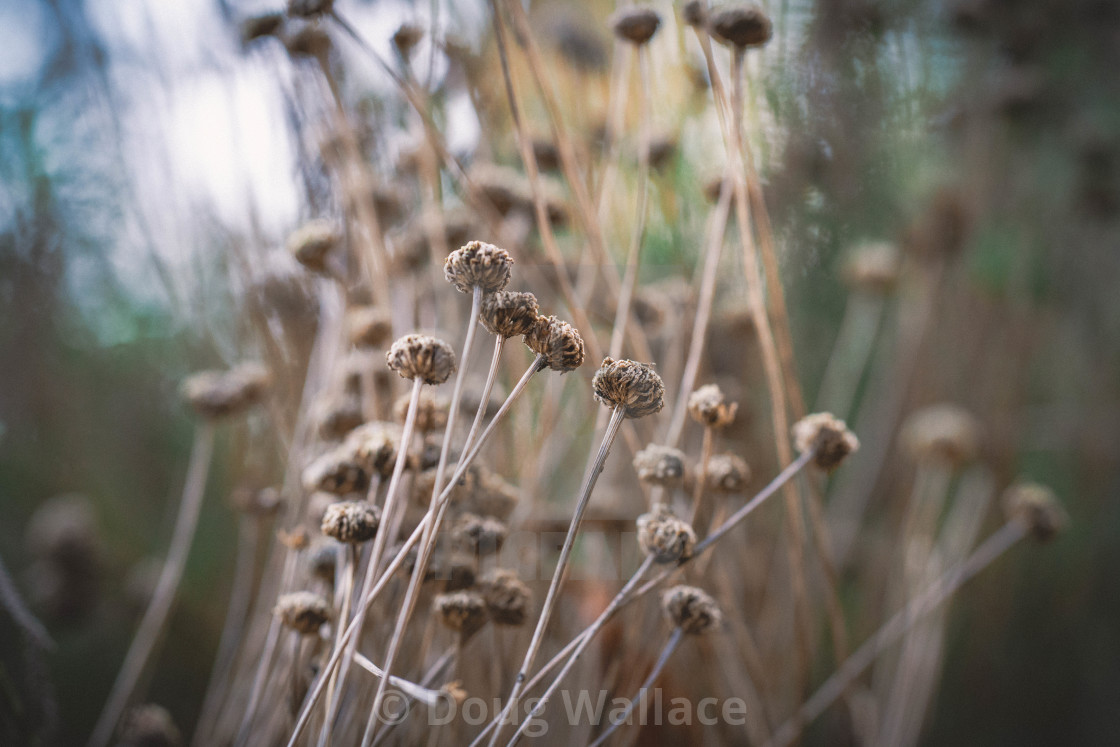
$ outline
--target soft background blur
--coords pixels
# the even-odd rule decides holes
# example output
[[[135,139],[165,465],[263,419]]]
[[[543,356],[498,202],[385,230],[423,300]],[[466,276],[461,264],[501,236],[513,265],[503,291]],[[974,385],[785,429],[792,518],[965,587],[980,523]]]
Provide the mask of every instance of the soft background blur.
[[[767,53],[762,89],[771,123],[766,191],[785,250],[783,269],[803,380],[811,393],[819,383],[845,300],[837,277],[841,250],[868,237],[897,239],[921,221],[964,227],[966,249],[949,270],[908,396],[919,404],[950,399],[968,406],[986,425],[985,457],[1002,485],[1021,474],[1054,486],[1072,514],[1071,530],[1050,547],[1018,549],[967,587],[952,607],[944,673],[925,740],[929,744],[1115,744],[1120,724],[1120,405],[1120,5],[1112,0],[770,1],[780,34]],[[6,614],[0,614],[0,743],[19,744],[37,697],[56,702],[60,743],[76,743],[87,735],[135,627],[146,557],[160,557],[170,532],[192,433],[176,387],[186,372],[240,358],[227,254],[237,244],[274,245],[318,208],[302,198],[308,185],[324,178],[292,130],[301,72],[280,46],[241,46],[236,23],[268,2],[128,0],[0,0],[0,556],[17,589],[48,628],[57,648],[37,661]],[[206,509],[150,694],[186,726],[195,719],[222,621],[236,532],[225,503],[232,464],[253,463],[243,426],[224,432]],[[43,501],[66,492],[89,496],[99,528],[99,567],[89,573],[89,599],[60,599],[25,541],[30,518]],[[485,5],[338,1],[358,26],[388,54],[390,34],[405,20],[437,23],[476,51],[491,46]],[[356,58],[344,85],[368,102],[375,157],[389,163],[399,150],[390,81]],[[444,105],[454,152],[513,152],[510,138],[481,127],[470,95],[448,83]],[[563,31],[593,19],[591,39],[606,44],[608,6],[555,2],[537,16],[555,44],[588,38]],[[649,229],[653,255],[693,264],[704,215],[684,212]],[[674,179],[694,194],[712,149],[685,131]],[[420,74],[439,81],[449,67],[423,43]],[[905,486],[880,484],[871,500],[871,511]],[[502,102],[498,89],[479,92],[478,101]]]

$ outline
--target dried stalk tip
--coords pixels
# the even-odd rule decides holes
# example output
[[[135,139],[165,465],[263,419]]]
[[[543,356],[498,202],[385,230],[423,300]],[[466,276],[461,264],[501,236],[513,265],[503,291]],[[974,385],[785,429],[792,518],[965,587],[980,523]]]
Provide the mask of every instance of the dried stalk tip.
[[[751,476],[751,470],[745,460],[731,453],[713,455],[709,461],[705,480],[706,488],[717,493],[730,494],[743,492]]]
[[[326,258],[329,253],[339,242],[339,236],[332,224],[325,220],[315,220],[305,224],[295,231],[289,238],[287,244],[288,249],[298,262],[309,270],[319,273],[326,273]]]
[[[422,433],[430,433],[444,428],[448,420],[449,408],[449,402],[446,398],[435,396],[428,392],[422,392],[418,400],[415,419],[415,428]],[[393,416],[397,422],[403,424],[406,419],[410,400],[410,395],[402,395],[395,400],[393,407]]]
[[[692,418],[697,422],[708,427],[719,429],[728,426],[734,421],[738,407],[738,403],[726,403],[724,394],[718,385],[710,384],[701,387],[691,393],[688,402],[688,410]]]
[[[654,512],[641,515],[637,520],[638,539],[641,549],[653,558],[654,562],[662,564],[678,563],[692,556],[697,538],[690,524],[682,520],[665,508],[660,508]]]
[[[482,557],[495,554],[500,551],[508,533],[508,529],[505,523],[491,517],[485,517],[467,513],[459,517],[452,529],[452,541],[459,548],[474,555]]]
[[[522,626],[528,617],[532,596],[529,588],[514,572],[503,569],[494,569],[480,580],[480,590],[485,600],[491,620],[495,625],[506,626]]]
[[[757,5],[744,3],[725,6],[711,10],[707,18],[707,28],[712,37],[724,45],[741,49],[764,46],[772,37],[772,23],[765,13]]]
[[[705,25],[707,17],[707,3],[702,0],[689,0],[684,5],[682,9],[682,17],[686,24],[695,28],[700,28]]]
[[[125,717],[120,728],[120,736],[119,747],[179,747],[182,743],[182,737],[169,712],[164,707],[153,704],[145,704],[131,709]]]
[[[455,355],[450,345],[439,339],[424,334],[409,334],[395,341],[386,355],[388,366],[402,377],[413,380],[418,378],[430,386],[444,383],[456,370]]]
[[[1008,518],[1017,522],[1027,529],[1036,541],[1047,542],[1055,538],[1066,526],[1068,517],[1050,488],[1036,483],[1022,482],[1011,485],[1004,494],[1003,501],[1005,512]]]
[[[593,378],[592,384],[594,395],[597,401],[613,409],[621,409],[626,418],[639,418],[660,412],[664,404],[664,386],[660,377],[650,366],[630,360],[615,360],[607,356]]]
[[[662,592],[661,601],[663,613],[669,622],[686,633],[696,635],[720,625],[722,621],[722,613],[716,601],[702,589],[693,586],[679,585]]]
[[[633,465],[640,480],[647,483],[671,489],[681,486],[684,480],[685,470],[685,455],[681,450],[671,447],[654,444],[650,444],[635,455]]]
[[[849,430],[844,422],[830,413],[815,413],[807,416],[794,424],[792,431],[796,447],[800,453],[814,452],[813,461],[818,468],[825,471],[833,471],[850,454],[856,452],[860,446],[858,438]]]
[[[619,39],[630,42],[639,46],[648,42],[658,30],[661,20],[659,14],[651,8],[646,6],[633,6],[618,11],[612,15],[608,22],[614,33]]]
[[[378,507],[364,501],[342,501],[326,507],[321,523],[322,533],[342,543],[357,544],[371,540],[376,534],[380,523],[381,513]]]
[[[468,637],[479,630],[488,619],[488,613],[486,601],[478,591],[457,591],[438,595],[433,601],[433,610],[439,617],[442,623],[450,629],[459,633],[464,637]]]
[[[454,251],[447,257],[444,267],[445,278],[458,290],[464,293],[472,293],[475,287],[481,287],[484,293],[491,293],[504,289],[510,279],[513,260],[507,251],[491,244],[479,241],[471,241],[459,249]]]
[[[852,250],[845,263],[843,270],[843,277],[848,286],[854,290],[877,295],[883,295],[891,292],[897,284],[900,272],[900,257],[897,248],[892,244],[885,242],[877,242],[862,245]]]
[[[271,375],[267,368],[257,363],[242,363],[227,371],[204,371],[188,377],[182,384],[181,391],[189,406],[200,416],[206,419],[218,419],[238,414],[261,402],[271,385]]]
[[[911,414],[904,424],[901,436],[903,444],[916,461],[938,463],[954,468],[970,462],[979,455],[982,429],[976,418],[964,408],[951,404],[940,404],[924,408]]]
[[[273,614],[279,617],[285,626],[304,636],[317,635],[322,625],[331,619],[331,608],[327,600],[312,592],[304,591],[285,594],[280,596],[273,610]]]
[[[524,337],[525,344],[536,354],[543,356],[545,366],[562,373],[576,369],[583,364],[585,355],[584,342],[578,331],[569,324],[553,316],[538,316],[531,330]]]
[[[350,310],[347,314],[347,324],[350,342],[356,346],[374,348],[382,347],[391,339],[392,331],[392,324],[390,316],[386,311],[372,306],[359,306]]]
[[[536,297],[532,293],[511,291],[498,291],[485,296],[482,303],[479,321],[487,331],[499,337],[508,338],[528,334],[533,328],[539,315],[539,308]]]

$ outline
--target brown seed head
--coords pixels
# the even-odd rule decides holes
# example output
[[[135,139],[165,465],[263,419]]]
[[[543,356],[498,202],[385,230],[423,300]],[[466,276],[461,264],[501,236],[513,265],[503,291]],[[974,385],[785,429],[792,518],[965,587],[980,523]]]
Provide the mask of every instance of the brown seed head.
[[[707,18],[707,3],[702,0],[689,0],[684,5],[682,9],[682,17],[686,24],[695,28],[699,28],[704,26]]]
[[[641,549],[653,558],[654,562],[662,564],[678,563],[691,557],[697,538],[690,524],[680,519],[668,509],[661,507],[653,512],[641,515],[637,520],[638,539]]]
[[[26,545],[32,554],[65,571],[84,571],[95,567],[101,553],[101,543],[93,504],[86,496],[78,494],[64,494],[49,499],[36,509],[28,524],[25,535]]]
[[[421,334],[409,334],[395,341],[386,355],[388,366],[402,377],[413,380],[418,378],[427,384],[436,385],[444,383],[456,370],[455,355],[450,345],[436,338]]]
[[[241,22],[240,27],[242,43],[246,43],[268,36],[276,36],[281,30],[284,19],[282,13],[270,12],[248,17]]]
[[[707,28],[712,37],[722,44],[742,49],[762,46],[769,42],[773,33],[771,21],[758,5],[744,3],[723,6],[711,10],[707,17]]]
[[[288,0],[287,5],[287,11],[290,16],[304,18],[313,18],[325,14],[329,14],[332,9],[334,0]]]
[[[492,334],[505,338],[528,334],[533,328],[539,315],[539,306],[533,293],[512,291],[499,291],[487,295],[483,298],[479,321],[486,330]]]
[[[422,433],[430,433],[444,428],[448,420],[449,408],[449,402],[446,398],[433,395],[429,392],[423,391],[418,399],[415,420],[415,428]],[[410,400],[410,395],[402,395],[395,400],[393,407],[393,415],[397,422],[403,424],[406,418]]]
[[[276,534],[277,540],[287,548],[294,551],[301,551],[307,548],[310,543],[310,537],[309,533],[305,527],[300,526],[289,532],[283,529],[278,530]]]
[[[469,174],[470,180],[490,205],[503,217],[515,210],[531,210],[533,205],[531,189],[525,177],[515,170],[504,166],[482,163],[472,167]]]
[[[311,57],[323,59],[329,54],[332,42],[328,33],[316,23],[297,23],[295,30],[288,29],[282,39],[289,54],[296,58]],[[308,267],[314,271],[323,272],[312,267]],[[294,24],[288,24],[289,28]]]
[[[677,585],[663,592],[661,598],[662,610],[668,622],[689,634],[700,634],[722,623],[722,613],[716,601],[702,589],[693,586]]]
[[[827,471],[832,471],[850,454],[856,452],[860,446],[858,438],[847,427],[845,423],[829,413],[815,413],[807,416],[793,425],[792,432],[796,447],[801,454],[815,449],[813,461],[818,468]]]
[[[394,468],[400,441],[401,429],[397,424],[381,421],[373,421],[359,426],[350,432],[343,446],[344,450],[350,455],[350,459],[370,475],[378,474],[382,477],[389,477]]]
[[[206,371],[194,374],[184,381],[181,390],[186,401],[196,414],[206,419],[218,419],[238,414],[261,402],[271,386],[271,375],[265,367],[257,363],[242,363],[227,371]]]
[[[843,273],[844,280],[854,290],[880,295],[891,292],[897,284],[900,271],[900,261],[898,249],[892,244],[885,242],[877,242],[861,245],[851,251],[844,266]]]
[[[360,400],[357,396],[345,395],[332,400],[323,401],[316,405],[314,417],[319,433],[325,440],[332,441],[341,440],[350,432],[364,422],[364,415]]]
[[[496,554],[501,548],[508,533],[508,529],[505,523],[494,518],[465,513],[458,518],[452,528],[452,539],[455,545],[465,551],[478,556],[484,556]]]
[[[392,331],[392,322],[389,314],[380,308],[369,306],[359,306],[350,310],[347,314],[347,326],[351,343],[360,347],[370,347],[377,348],[382,347],[391,339]]]
[[[352,449],[343,444],[328,451],[310,463],[302,472],[302,483],[307,492],[323,491],[340,495],[364,491],[369,487],[370,473],[356,459]]]
[[[330,252],[339,242],[339,236],[333,225],[328,221],[319,219],[311,221],[303,225],[290,235],[287,243],[288,249],[298,262],[311,271],[321,273],[325,273],[327,256]]]
[[[978,456],[981,442],[981,427],[976,418],[965,409],[953,404],[938,404],[918,410],[911,414],[904,423],[901,436],[903,443],[915,461],[941,463],[953,468],[966,464]]]
[[[1066,527],[1068,517],[1052,490],[1045,486],[1036,483],[1020,482],[1014,484],[1005,491],[1003,498],[1005,513],[1009,519],[1019,522],[1032,536],[1036,541],[1047,542],[1053,539]]]
[[[486,602],[491,619],[495,625],[512,626],[522,626],[528,617],[532,597],[529,587],[512,571],[504,569],[495,569],[479,580],[479,588]]]
[[[463,637],[468,637],[479,630],[488,619],[487,605],[483,595],[476,591],[457,591],[438,595],[433,601],[433,610],[445,626],[452,630],[460,633]]]
[[[164,707],[153,704],[145,704],[131,708],[121,723],[119,747],[179,747],[182,743],[182,736],[175,724],[171,715]]]
[[[642,6],[633,6],[619,10],[613,14],[608,22],[614,33],[618,38],[640,46],[646,43],[654,36],[660,25],[660,15],[650,7]]]
[[[596,400],[613,409],[621,408],[626,418],[639,418],[660,412],[664,403],[664,386],[660,377],[650,366],[630,360],[615,360],[607,356],[593,378],[592,386]]]
[[[706,488],[714,492],[727,494],[743,492],[751,476],[751,471],[748,464],[740,456],[730,453],[713,455],[709,461],[706,477]]]
[[[725,403],[725,397],[719,386],[715,384],[710,384],[701,387],[691,393],[688,402],[688,411],[694,420],[706,426],[718,429],[726,427],[734,421],[738,407],[738,403]]]
[[[445,261],[444,270],[445,278],[458,290],[464,293],[471,293],[476,286],[481,288],[485,294],[503,290],[510,280],[513,261],[508,252],[494,245],[479,241],[471,241],[449,255]]]
[[[303,559],[309,575],[333,586],[335,580],[336,570],[340,546],[338,542],[326,537],[317,537],[311,544]]]
[[[279,617],[284,625],[302,635],[306,636],[317,635],[320,627],[331,618],[331,606],[327,601],[317,594],[307,591],[299,591],[279,596],[272,613]]]
[[[578,331],[569,324],[553,316],[538,316],[531,330],[524,337],[525,344],[535,353],[544,357],[544,365],[561,373],[576,369],[583,364],[585,353],[584,342]]]
[[[410,23],[404,23],[397,30],[392,37],[392,42],[400,54],[406,59],[410,57],[411,53],[415,47],[422,39],[424,35],[423,29],[417,25]]]
[[[681,450],[671,447],[654,444],[650,444],[635,455],[633,465],[640,480],[647,483],[661,486],[672,489],[678,487],[683,483],[685,472],[685,455]]]
[[[341,501],[328,506],[321,521],[321,533],[343,543],[356,544],[371,540],[376,534],[380,523],[381,513],[378,507],[364,501]]]

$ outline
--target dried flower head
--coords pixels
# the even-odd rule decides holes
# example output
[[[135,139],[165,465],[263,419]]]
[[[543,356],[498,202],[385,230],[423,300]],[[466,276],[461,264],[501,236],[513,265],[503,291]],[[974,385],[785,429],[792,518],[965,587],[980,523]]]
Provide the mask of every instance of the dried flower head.
[[[322,60],[329,54],[332,42],[328,33],[316,23],[299,23],[297,24],[288,24],[287,32],[282,39],[289,54],[294,58],[312,57]],[[310,266],[307,268],[320,272],[325,269],[325,265],[320,270]],[[293,30],[289,27],[293,25],[297,27]]]
[[[288,249],[298,262],[311,271],[322,273],[326,271],[327,254],[339,243],[339,235],[333,225],[327,220],[320,219],[311,221],[303,225],[291,234],[287,243]]]
[[[1005,492],[1003,498],[1005,513],[1009,519],[1019,522],[1038,542],[1047,542],[1051,540],[1065,528],[1069,517],[1059,503],[1053,491],[1047,487],[1036,483],[1020,482],[1012,485]]]
[[[267,368],[257,363],[242,363],[227,371],[203,371],[190,376],[182,384],[181,391],[189,406],[200,416],[207,419],[216,419],[238,414],[261,402],[270,388],[271,376]]]
[[[403,23],[392,36],[392,43],[404,59],[410,58],[411,53],[415,47],[422,39],[424,35],[423,29],[416,24],[408,23]]]
[[[751,470],[745,460],[733,453],[715,454],[710,458],[705,480],[706,488],[717,493],[740,493],[744,491],[751,476]]]
[[[708,384],[697,389],[690,394],[688,401],[688,411],[694,420],[706,426],[719,429],[728,426],[734,421],[738,408],[738,403],[725,403],[725,397],[719,386],[715,384]]]
[[[654,444],[650,444],[635,455],[633,465],[640,480],[647,483],[661,486],[672,489],[681,486],[684,480],[685,470],[685,455],[681,450],[671,447]]]
[[[330,585],[334,584],[340,546],[339,543],[327,537],[317,537],[310,545],[303,561],[310,576],[318,579]]]
[[[484,293],[490,293],[502,290],[509,283],[513,261],[508,252],[494,245],[479,241],[471,241],[449,255],[445,261],[444,270],[445,278],[458,290],[465,293],[472,293],[475,287],[481,287]]]
[[[93,503],[86,496],[78,494],[65,494],[50,498],[36,509],[28,524],[25,535],[26,545],[32,554],[66,570],[84,570],[95,566],[101,553],[101,545]]]
[[[583,364],[585,353],[584,342],[578,331],[569,324],[553,316],[538,316],[531,330],[524,337],[525,344],[535,353],[543,357],[545,366],[562,373],[576,369]]]
[[[702,0],[688,0],[682,8],[682,17],[686,24],[695,28],[699,28],[704,26],[707,18],[707,3]]]
[[[898,281],[900,270],[900,259],[898,250],[894,245],[886,242],[876,242],[860,245],[851,251],[844,265],[843,278],[852,289],[874,294],[886,294],[893,290]]]
[[[279,617],[284,625],[298,633],[306,636],[317,635],[319,630],[331,617],[331,606],[326,600],[317,594],[307,591],[299,591],[281,595],[278,599],[272,613]]]
[[[529,587],[512,571],[504,569],[495,569],[479,580],[479,588],[485,600],[491,620],[495,625],[506,626],[519,626],[524,624],[529,614],[532,596]]]
[[[444,428],[448,420],[449,408],[449,401],[445,398],[425,391],[421,393],[418,399],[415,418],[415,428],[423,433],[430,433]],[[406,394],[397,398],[393,405],[393,414],[396,421],[403,424],[406,418],[410,401],[410,396]]]
[[[371,540],[376,534],[380,523],[381,513],[378,507],[365,501],[341,501],[328,506],[325,511],[321,523],[321,530],[324,534],[342,543],[357,544]]]
[[[647,162],[653,170],[660,171],[670,164],[678,149],[678,141],[676,135],[669,133],[662,133],[651,138],[646,153]]]
[[[488,619],[488,611],[485,599],[479,592],[461,590],[436,596],[433,602],[433,610],[445,626],[463,636],[468,637],[479,630]]]
[[[321,401],[315,406],[314,419],[319,433],[325,440],[332,441],[341,440],[350,432],[364,422],[364,415],[360,400],[357,396],[347,395],[330,400]]]
[[[722,613],[716,601],[702,589],[693,586],[679,585],[666,590],[661,597],[662,610],[669,623],[689,634],[700,634],[722,623]]]
[[[444,383],[456,370],[455,355],[450,345],[439,339],[424,334],[409,334],[395,341],[386,355],[388,366],[402,377],[408,379],[421,379],[425,384],[436,385]]]
[[[287,11],[290,16],[305,18],[311,18],[330,13],[332,9],[334,0],[288,0],[287,5]]]
[[[395,465],[400,441],[401,429],[397,424],[381,421],[373,421],[359,426],[350,432],[343,445],[343,450],[349,454],[350,459],[370,475],[390,476]]]
[[[660,15],[650,7],[644,6],[631,6],[620,10],[613,14],[608,22],[614,33],[619,39],[630,42],[636,45],[642,45],[646,43],[654,36],[660,25]]]
[[[119,747],[179,747],[182,743],[182,736],[169,711],[161,706],[153,704],[144,704],[131,709],[121,722]]]
[[[937,462],[953,467],[958,467],[975,459],[980,452],[981,428],[976,418],[965,409],[953,404],[938,404],[921,409],[911,414],[904,423],[901,436],[904,445],[915,460]]]
[[[607,356],[593,378],[592,386],[596,400],[613,409],[621,409],[626,418],[639,418],[660,412],[664,404],[664,386],[660,377],[650,366],[630,360],[615,360]]]
[[[350,342],[356,346],[377,348],[382,347],[391,339],[392,331],[392,323],[390,315],[384,310],[373,306],[358,306],[350,310],[347,314],[347,324]]]
[[[707,17],[707,28],[712,37],[722,44],[740,49],[763,46],[770,41],[773,32],[771,21],[759,6],[753,4],[742,3],[723,6],[711,10]]]
[[[508,533],[508,529],[505,523],[494,518],[481,516],[469,513],[463,513],[456,521],[452,528],[452,539],[455,545],[461,549],[474,555],[483,556],[492,555],[499,552]]]
[[[641,515],[637,520],[638,540],[641,549],[653,558],[654,562],[663,564],[678,563],[691,557],[697,538],[690,524],[680,519],[667,508],[660,507],[653,512]]]
[[[369,486],[370,474],[355,458],[353,451],[344,444],[328,451],[310,463],[302,472],[302,483],[307,492],[323,491],[340,495],[365,491]]]
[[[443,588],[445,593],[468,589],[474,586],[477,579],[478,565],[478,559],[475,555],[456,551],[435,555],[430,562],[424,580],[434,580],[443,582]]]
[[[471,181],[485,199],[497,213],[504,217],[514,210],[527,211],[531,210],[533,205],[530,186],[524,176],[514,169],[490,163],[475,164],[471,169],[469,175]]]
[[[795,423],[792,429],[792,433],[796,447],[800,453],[814,451],[813,463],[820,469],[827,471],[834,470],[848,455],[857,451],[860,445],[857,437],[849,430],[844,422],[830,413],[815,413],[807,416]]]
[[[559,151],[556,145],[550,140],[539,138],[533,139],[533,152],[538,168],[542,171],[554,171],[560,168],[561,162]]]
[[[486,330],[492,334],[505,338],[528,334],[533,328],[539,315],[539,308],[536,298],[532,293],[512,291],[499,291],[487,295],[483,298],[479,321]]]
[[[241,40],[245,44],[264,37],[277,35],[281,30],[284,19],[281,13],[269,12],[247,17],[240,23]]]
[[[231,492],[229,502],[235,510],[259,518],[267,518],[275,516],[283,505],[283,499],[279,490],[273,487],[267,487],[259,489],[247,487],[239,487]]]

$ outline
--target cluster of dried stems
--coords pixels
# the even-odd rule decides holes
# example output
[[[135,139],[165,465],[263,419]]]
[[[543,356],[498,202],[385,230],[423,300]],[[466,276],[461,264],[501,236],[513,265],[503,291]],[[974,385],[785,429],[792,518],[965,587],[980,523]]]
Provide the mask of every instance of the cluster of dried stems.
[[[579,99],[595,89],[577,64],[542,44],[520,1],[490,0],[492,50],[480,57],[412,25],[399,29],[389,61],[327,0],[290,0],[287,14],[247,19],[242,30],[247,46],[285,44],[317,119],[298,134],[328,131],[320,156],[332,195],[308,203],[341,206],[294,231],[285,251],[244,252],[236,264],[257,363],[191,377],[183,392],[200,421],[180,511],[161,575],[90,743],[94,747],[168,724],[133,706],[167,622],[194,534],[219,424],[247,413],[270,426],[255,432],[278,445],[277,487],[239,492],[241,538],[225,629],[193,740],[194,744],[512,744],[545,728],[550,743],[626,743],[651,729],[629,721],[641,691],[660,686],[672,697],[742,699],[743,720],[706,726],[708,743],[788,744],[836,702],[836,724],[866,742],[915,743],[941,666],[945,599],[1024,535],[1048,538],[1062,523],[1046,489],[1026,484],[1008,490],[1008,522],[977,543],[994,485],[981,465],[979,427],[966,412],[945,404],[913,413],[900,434],[917,470],[878,570],[853,563],[867,495],[882,469],[903,408],[904,384],[861,396],[877,349],[887,346],[905,363],[925,333],[946,252],[901,253],[887,243],[857,248],[844,278],[851,298],[813,413],[800,384],[780,271],[782,246],[770,223],[751,132],[753,59],[773,36],[771,21],[758,6],[687,3],[678,19],[665,7],[628,6],[610,18],[616,50],[606,93],[605,144],[590,146]],[[686,40],[705,70],[707,105],[677,120],[715,122],[722,168],[712,191],[695,272],[683,294],[641,283],[648,230],[657,200],[674,189],[657,175],[679,146],[653,134],[654,107]],[[362,122],[340,83],[342,46],[395,83],[415,145],[390,167],[364,150]],[[413,63],[425,50],[463,76],[481,117],[502,125],[512,166],[462,162],[449,148],[438,115],[449,85],[421,80]],[[852,651],[851,618],[866,622],[868,611],[844,610],[838,585],[844,572],[857,589],[885,589],[884,602],[871,604],[883,626]],[[625,703],[611,719],[570,723],[557,693],[604,690]],[[432,719],[476,697],[492,705],[484,720]],[[841,466],[861,445],[841,418],[869,425],[854,467]],[[563,541],[506,543],[556,528]],[[493,337],[489,367],[478,349]],[[608,459],[617,435],[625,455]]]

